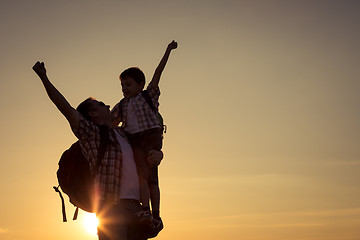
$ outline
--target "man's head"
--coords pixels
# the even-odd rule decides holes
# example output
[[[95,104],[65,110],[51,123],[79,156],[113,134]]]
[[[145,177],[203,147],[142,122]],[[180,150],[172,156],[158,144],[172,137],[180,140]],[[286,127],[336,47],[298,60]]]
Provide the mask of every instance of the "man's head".
[[[77,111],[83,115],[83,117],[92,122],[99,125],[103,125],[112,126],[113,117],[110,112],[110,106],[106,105],[102,102],[90,97],[85,100],[81,103],[80,103],[76,109]]]
[[[138,68],[136,67],[132,67],[123,71],[120,75],[120,79],[123,93],[125,98],[130,98],[136,95],[142,91],[144,87],[145,83],[145,77],[144,73]]]

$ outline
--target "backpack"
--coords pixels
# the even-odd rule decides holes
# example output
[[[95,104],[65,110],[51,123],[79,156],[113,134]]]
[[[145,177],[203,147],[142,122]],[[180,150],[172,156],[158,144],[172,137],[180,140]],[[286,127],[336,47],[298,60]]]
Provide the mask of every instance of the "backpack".
[[[160,127],[161,126],[164,133],[166,133],[167,129],[166,125],[164,125],[164,121],[162,116],[158,110],[159,109],[154,107],[156,106],[154,106],[150,96],[147,90],[143,90],[142,92],[141,90],[141,93],[145,99],[148,104],[150,108],[151,109],[156,113],[160,123]]]
[[[164,120],[162,116],[158,110],[159,109],[155,107],[147,90],[145,90],[141,91],[141,93],[144,98],[152,111],[154,111],[157,115],[158,120],[159,118],[160,126],[161,126],[164,133],[166,133],[167,129],[167,127],[164,123]],[[119,112],[122,113],[122,103],[124,99],[122,99],[119,103]],[[121,120],[122,122],[122,119]]]
[[[59,167],[56,173],[59,185],[53,187],[59,194],[62,204],[63,223],[67,221],[66,217],[65,204],[64,199],[59,189],[60,186],[62,192],[68,195],[70,201],[76,208],[74,215],[73,220],[77,220],[78,210],[79,208],[88,212],[95,212],[95,207],[93,191],[94,180],[106,149],[106,142],[109,138],[108,131],[105,126],[99,126],[100,134],[100,143],[97,161],[93,172],[91,171],[90,166],[84,155],[83,155],[79,141],[72,144],[70,148],[63,153],[58,163]]]

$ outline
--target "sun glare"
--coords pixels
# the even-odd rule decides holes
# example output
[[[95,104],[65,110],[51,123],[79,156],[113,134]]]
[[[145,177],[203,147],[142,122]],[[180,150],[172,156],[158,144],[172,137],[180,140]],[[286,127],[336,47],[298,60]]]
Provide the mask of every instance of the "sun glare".
[[[97,227],[99,223],[99,221],[94,213],[87,213],[84,215],[83,224],[84,226],[87,231],[92,234],[96,235],[97,233]]]

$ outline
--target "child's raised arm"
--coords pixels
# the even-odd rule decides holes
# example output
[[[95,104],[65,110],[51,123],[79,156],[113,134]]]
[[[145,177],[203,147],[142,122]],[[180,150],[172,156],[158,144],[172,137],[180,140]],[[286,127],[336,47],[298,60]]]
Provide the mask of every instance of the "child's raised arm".
[[[152,85],[152,87],[157,88],[160,80],[161,75],[164,69],[169,57],[170,53],[172,50],[177,48],[178,44],[173,40],[168,46],[166,50],[164,55],[155,71],[152,79],[149,85]]]

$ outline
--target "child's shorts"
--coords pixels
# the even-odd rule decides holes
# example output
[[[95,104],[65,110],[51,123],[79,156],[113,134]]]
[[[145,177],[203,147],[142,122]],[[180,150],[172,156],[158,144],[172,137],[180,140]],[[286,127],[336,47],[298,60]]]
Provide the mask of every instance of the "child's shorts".
[[[158,166],[150,167],[147,163],[147,157],[150,150],[156,150],[160,151],[162,148],[162,141],[163,137],[162,132],[162,128],[154,128],[152,129],[146,130],[142,132],[131,134],[128,137],[134,153],[134,158],[137,166],[138,174],[142,177],[148,180],[148,183],[158,185]]]

